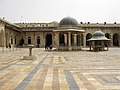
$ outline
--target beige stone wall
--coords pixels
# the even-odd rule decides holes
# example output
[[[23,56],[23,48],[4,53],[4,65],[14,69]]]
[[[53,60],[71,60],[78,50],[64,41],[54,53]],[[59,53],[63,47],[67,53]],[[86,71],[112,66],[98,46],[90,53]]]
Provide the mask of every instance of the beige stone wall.
[[[24,40],[25,45],[29,44],[28,43],[28,37],[31,37],[31,44],[35,45],[36,48],[37,44],[37,38],[39,35],[40,39],[40,47],[44,47],[45,45],[45,33],[43,32],[23,32],[21,39],[22,37]]]
[[[13,48],[14,47],[15,47],[19,45],[19,41],[21,36],[21,33],[13,30],[7,29],[6,28],[5,33],[6,45],[9,46],[9,42]],[[11,43],[11,39],[13,39],[13,44]],[[15,44],[15,40],[16,38],[16,42]]]
[[[5,27],[4,23],[0,22],[0,48],[2,45],[3,47],[5,43],[4,42],[5,34],[4,36],[5,31],[4,27],[5,29]]]
[[[57,33],[47,32],[24,32],[23,37],[25,41],[25,44],[28,44],[28,37],[30,36],[32,41],[32,45],[33,43],[36,47],[37,43],[37,36],[40,36],[40,47],[44,47],[45,45],[45,39],[47,34],[51,34],[52,36],[52,43],[54,47],[57,47],[58,46],[58,42],[59,38],[58,40],[59,36],[58,38]],[[113,46],[113,35],[116,33],[120,36],[120,28],[116,28],[110,27],[106,28],[100,27],[86,27],[88,28],[84,27],[82,27],[80,28],[85,30],[85,33],[82,35],[84,36],[83,41],[83,46],[86,47],[86,36],[89,32],[90,33],[93,35],[95,31],[96,31],[100,30],[106,34],[106,33],[110,34],[110,40],[111,38],[110,45],[111,46]],[[119,43],[120,41],[120,37],[119,38]]]
[[[5,23],[2,23],[1,21],[0,26],[0,47],[3,47],[3,52],[5,48],[9,47],[9,42],[11,46],[11,48],[13,48],[19,45],[19,42],[18,41],[20,36],[20,32],[15,31],[11,29],[5,27]],[[11,37],[13,41],[13,45],[11,42]],[[15,42],[15,37],[16,39],[16,45]]]
[[[37,38],[39,35],[40,39],[40,47],[45,47],[46,41],[46,36],[47,34],[51,34],[52,36],[52,44],[54,47],[55,39],[55,35],[51,32],[23,32],[22,37],[23,38],[25,42],[24,42],[26,46],[28,43],[28,37],[31,37],[31,44],[33,44],[36,48],[37,46]]]
[[[86,36],[89,33],[93,35],[93,34],[95,31],[101,30],[102,32],[104,32],[105,34],[107,33],[110,34],[110,39],[112,40],[110,41],[110,46],[113,46],[113,35],[117,33],[119,35],[119,42],[120,42],[120,27],[117,28],[114,28],[114,27],[109,27],[107,28],[105,27],[105,28],[101,27],[98,28],[98,27],[87,27],[87,28],[83,27],[84,30],[85,30],[85,33],[84,33],[84,46],[86,46]],[[119,43],[120,44],[120,43]],[[119,46],[120,46],[120,45]]]
[[[60,46],[58,45],[59,43],[59,37],[57,33],[45,31],[46,30],[50,30],[52,29],[48,27],[53,27],[55,26],[51,23],[47,24],[43,23],[43,24],[38,23],[40,24],[22,24],[24,25],[21,27],[25,26],[25,28],[28,28],[29,25],[31,26],[30,27],[34,26],[33,27],[32,29],[28,29],[29,30],[33,30],[29,32],[30,31],[26,31],[25,33],[25,31],[21,33],[22,32],[18,32],[11,29],[5,29],[5,26],[3,22],[0,22],[0,46],[4,46],[2,45],[6,46],[6,45],[8,46],[10,42],[11,44],[11,38],[13,38],[13,42],[12,46],[16,46],[20,45],[19,44],[20,39],[23,38],[24,40],[25,45],[29,44],[28,43],[28,37],[31,37],[31,44],[35,45],[36,48],[37,44],[37,38],[39,35],[40,39],[40,47],[44,47],[46,43],[46,39],[45,39],[47,34],[51,34],[52,36],[52,45],[55,47]],[[118,34],[119,36],[119,43],[120,41],[120,25],[118,24],[114,25],[116,24],[109,24],[105,25],[101,24],[83,24],[78,26],[82,29],[86,31],[85,32],[83,35],[83,46],[86,47],[86,36],[89,32],[90,33],[93,35],[94,32],[100,30],[106,34],[107,32],[110,36],[110,40],[111,38],[110,45],[111,46],[113,46],[113,38],[114,34]],[[16,38],[16,45],[15,44],[15,36]],[[53,31],[56,28],[52,28]],[[35,28],[38,27],[37,29]],[[36,31],[39,30],[41,31]],[[119,45],[120,47],[120,42]],[[28,25],[27,27],[26,26],[27,25]]]

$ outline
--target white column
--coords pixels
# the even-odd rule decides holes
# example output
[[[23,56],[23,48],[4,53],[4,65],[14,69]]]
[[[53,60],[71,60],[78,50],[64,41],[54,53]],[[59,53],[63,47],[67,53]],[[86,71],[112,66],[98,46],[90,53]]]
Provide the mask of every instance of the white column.
[[[59,47],[59,33],[57,33],[57,47]]]
[[[55,32],[55,46],[58,51],[59,43],[59,33],[57,32]]]
[[[64,34],[65,46],[67,45],[67,36],[68,35]]]
[[[81,36],[82,36],[80,32],[79,36],[79,40],[80,50],[82,49],[82,43]]]
[[[3,46],[2,51],[3,53],[4,51],[4,32],[3,30],[2,37],[2,48]]]
[[[77,46],[77,36],[78,35],[74,34],[74,45]]]
[[[5,28],[4,31],[2,33],[2,45],[3,43],[2,48],[3,46],[2,52],[4,52],[5,47],[6,43],[5,38]]]
[[[68,49],[71,50],[72,50],[71,45],[71,32],[68,32],[68,47],[69,45]]]
[[[111,39],[110,37],[111,40],[109,42],[111,47],[112,45],[113,47],[113,34],[111,34]]]
[[[86,44],[86,36],[87,35],[83,34],[83,45],[85,48]]]

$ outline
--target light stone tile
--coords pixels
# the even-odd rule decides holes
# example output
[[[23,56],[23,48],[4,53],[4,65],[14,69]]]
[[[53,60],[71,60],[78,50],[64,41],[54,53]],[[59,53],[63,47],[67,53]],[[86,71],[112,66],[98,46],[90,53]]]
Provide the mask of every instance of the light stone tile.
[[[83,83],[74,72],[73,74],[72,74],[76,82],[80,89],[81,90],[88,90]]]

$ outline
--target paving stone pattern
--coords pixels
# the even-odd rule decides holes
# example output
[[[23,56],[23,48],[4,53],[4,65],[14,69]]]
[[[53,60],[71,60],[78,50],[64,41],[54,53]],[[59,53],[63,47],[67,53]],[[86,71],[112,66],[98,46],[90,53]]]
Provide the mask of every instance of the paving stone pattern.
[[[71,52],[66,51],[62,52],[63,51],[46,51],[42,48],[34,48],[33,51],[33,55],[36,55],[38,59],[36,60],[23,60],[23,56],[28,55],[28,49],[24,48],[19,48],[21,49],[16,49],[13,51],[6,50],[3,52],[0,51],[0,90],[120,90],[120,48],[112,48],[111,47],[109,51],[100,52],[80,51],[69,51]]]

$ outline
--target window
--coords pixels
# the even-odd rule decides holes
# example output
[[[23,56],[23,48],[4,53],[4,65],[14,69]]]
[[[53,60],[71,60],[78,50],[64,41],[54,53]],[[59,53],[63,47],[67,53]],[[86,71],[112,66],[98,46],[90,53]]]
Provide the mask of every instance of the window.
[[[40,44],[40,37],[38,35],[37,40],[37,44]]]
[[[31,44],[31,37],[28,37],[28,44]]]
[[[11,44],[13,44],[13,37],[11,35]]]

